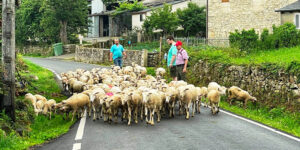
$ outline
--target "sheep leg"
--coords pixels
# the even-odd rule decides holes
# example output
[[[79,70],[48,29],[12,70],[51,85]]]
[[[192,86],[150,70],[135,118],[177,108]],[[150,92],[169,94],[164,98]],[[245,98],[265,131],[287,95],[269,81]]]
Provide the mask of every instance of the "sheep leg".
[[[96,119],[96,110],[94,104],[92,106],[94,116],[93,114],[93,121],[97,120]]]
[[[189,111],[190,103],[189,103],[185,105],[186,113],[186,118],[188,121],[189,117]]]
[[[145,108],[145,116],[146,120],[145,118],[147,124],[148,122],[149,124],[148,115],[148,110],[146,106]]]
[[[198,106],[197,111],[200,115],[201,102],[199,99],[198,103],[197,108]]]
[[[151,112],[150,115],[150,123],[153,127],[154,123],[154,119],[155,109],[153,109],[149,112]]]
[[[192,105],[192,117],[194,117],[195,112],[196,102],[194,101]]]
[[[182,106],[182,102],[179,102],[179,116],[183,114],[183,111],[182,108],[183,110]]]
[[[131,107],[128,107],[128,125],[132,124],[131,123]]]
[[[118,121],[118,109],[114,110],[114,113],[113,114],[115,118],[115,121],[113,122],[117,123]]]
[[[141,116],[141,121],[143,121],[143,112],[144,114],[143,110],[144,110],[142,105],[141,110],[140,114],[141,112],[140,116],[141,114],[140,118]]]
[[[175,115],[175,101],[173,101],[172,104],[172,116],[174,119]]]
[[[75,120],[74,119],[75,114],[76,116],[77,109],[75,109],[74,108],[72,117],[71,121]]]
[[[138,122],[138,107],[136,107],[135,110],[135,115],[134,113],[135,121],[136,125]]]
[[[157,122],[159,123],[161,119],[161,117],[160,110],[155,111],[157,112]]]
[[[248,108],[247,107],[247,98],[243,103],[244,105],[244,109]]]
[[[51,111],[50,109],[49,115],[50,121],[51,119]]]

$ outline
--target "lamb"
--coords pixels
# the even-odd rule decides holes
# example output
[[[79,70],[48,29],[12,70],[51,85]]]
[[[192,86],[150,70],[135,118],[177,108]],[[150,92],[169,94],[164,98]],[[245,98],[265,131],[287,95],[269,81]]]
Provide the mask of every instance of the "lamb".
[[[62,102],[64,107],[69,108],[71,108],[73,111],[72,122],[74,119],[74,115],[75,117],[77,110],[78,112],[80,108],[82,111],[81,118],[83,115],[83,110],[86,105],[89,111],[90,109],[90,103],[89,96],[85,95],[87,94],[78,93],[80,94],[76,94],[72,96],[68,99]]]
[[[163,68],[157,68],[156,71],[156,75],[157,79],[159,79],[163,78],[166,73],[166,70]]]
[[[247,107],[247,103],[249,100],[253,102],[255,102],[258,100],[255,97],[251,96],[248,92],[243,90],[238,87],[234,86],[233,85],[230,89],[229,87],[228,94],[228,100],[230,103],[231,106],[234,98],[235,100],[240,101],[243,103],[244,107],[245,110]]]
[[[49,114],[49,117],[51,121],[51,117],[52,111],[53,111],[56,104],[56,101],[52,99],[51,99],[47,101],[44,106],[43,113],[45,115]]]
[[[134,117],[135,123],[138,123],[138,112],[140,107],[141,109],[141,118],[143,118],[142,101],[142,93],[138,91],[134,91],[136,92],[132,92],[126,95],[124,100],[122,100],[122,104],[123,106],[126,102],[127,103],[128,111],[128,125],[132,124],[131,123],[131,114],[133,110],[134,112]]]
[[[117,123],[117,119],[118,119],[117,117],[118,113],[118,109],[122,107],[122,96],[120,94],[116,94],[108,98],[105,102],[107,108],[108,108],[107,112],[109,116],[109,122],[110,124],[113,118],[113,116],[115,117],[115,121],[113,122]]]
[[[25,100],[29,100],[32,104],[34,108],[34,111],[36,109],[36,105],[37,99],[35,96],[30,93],[27,93],[25,96]]]
[[[214,115],[219,112],[219,105],[221,96],[221,92],[220,92],[217,90],[210,90],[208,93],[207,97],[209,102],[209,104],[211,107],[211,111],[213,115]]]
[[[162,108],[162,98],[160,94],[155,90],[153,90],[151,91],[142,93],[143,97],[143,102],[145,105],[145,110],[146,122],[152,125],[154,125],[154,117],[155,111],[157,114],[157,122],[160,122],[161,117],[160,112],[160,111]],[[148,117],[148,109],[149,111],[150,115],[149,122],[147,117],[147,115]]]
[[[100,104],[100,99],[101,99],[105,97],[105,93],[103,89],[99,88],[95,89],[94,89],[90,95],[90,100],[92,105],[93,113],[94,113],[93,120],[94,122],[97,119],[99,119],[99,110],[101,105]]]

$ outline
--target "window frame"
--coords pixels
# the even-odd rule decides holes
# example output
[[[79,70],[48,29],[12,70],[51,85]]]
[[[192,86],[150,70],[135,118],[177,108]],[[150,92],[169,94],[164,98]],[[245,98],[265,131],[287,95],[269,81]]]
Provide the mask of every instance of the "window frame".
[[[228,0],[221,0],[222,3],[228,3],[230,1]]]
[[[145,14],[141,13],[140,16],[140,22],[143,22],[144,20],[144,16],[143,15]]]

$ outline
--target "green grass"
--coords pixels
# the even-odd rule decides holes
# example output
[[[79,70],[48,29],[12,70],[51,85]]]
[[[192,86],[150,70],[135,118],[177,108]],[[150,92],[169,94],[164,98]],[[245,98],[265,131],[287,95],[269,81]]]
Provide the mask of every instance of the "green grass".
[[[230,106],[227,102],[221,101],[220,106],[222,108],[229,111],[242,116],[262,123],[269,126],[283,131],[296,136],[300,137],[300,113],[293,113],[287,112],[282,108],[276,108],[270,109],[262,107],[261,108],[257,108],[251,104],[250,103],[247,109],[242,109],[244,108],[237,106],[239,105],[234,105]]]
[[[52,120],[48,120],[45,116],[39,116],[35,118],[34,122],[30,126],[32,130],[29,134],[29,135],[25,137],[21,137],[17,135],[17,134],[13,132],[9,135],[4,136],[6,135],[0,133],[0,145],[1,149],[7,150],[12,149],[27,149],[32,146],[41,144],[52,139],[56,138],[65,133],[67,133],[70,127],[75,121],[72,122],[68,120],[63,120],[61,115],[55,115],[55,116]]]
[[[151,52],[152,51],[156,50],[159,51],[159,45],[160,47],[159,42],[159,41],[155,42],[149,42],[139,43],[133,44],[133,45],[129,47],[130,46],[125,46],[125,49],[136,50],[141,50],[145,49]]]
[[[191,56],[197,58],[194,60],[203,59],[209,59],[212,61],[226,63],[240,65],[245,65],[254,64],[256,65],[261,64],[270,63],[283,67],[287,67],[294,61],[300,61],[300,47],[295,47],[293,48],[283,48],[276,50],[255,51],[248,54],[241,52],[238,50],[230,48],[219,49],[213,48],[205,50],[198,50],[192,49],[192,48],[188,50]]]
[[[71,126],[76,120],[76,119],[72,122],[69,120],[63,120],[61,115],[55,115],[55,117],[50,120],[46,117],[42,115],[35,117],[30,122],[29,116],[34,116],[27,110],[31,110],[33,108],[25,108],[24,104],[26,104],[22,97],[17,97],[18,101],[17,105],[21,105],[16,107],[24,108],[23,110],[18,110],[17,113],[18,114],[16,123],[12,123],[8,117],[0,118],[0,123],[4,124],[11,128],[16,128],[16,126],[20,127],[29,128],[29,131],[24,132],[24,136],[19,136],[14,130],[9,133],[5,133],[0,127],[0,149],[8,150],[11,149],[27,149],[32,146],[41,144],[58,137],[63,134],[67,132]],[[55,80],[52,72],[39,66],[34,64],[27,60],[23,60],[28,67],[29,73],[21,72],[21,75],[23,76],[36,75],[40,79],[36,81],[32,80],[30,81],[33,86],[38,89],[28,86],[28,92],[35,94],[40,94],[44,95],[48,99],[54,99],[59,103],[62,99],[66,99],[66,97],[60,94],[61,90]],[[24,127],[28,125],[30,127]]]
[[[59,102],[63,99],[67,98],[61,94],[61,90],[57,83],[54,79],[54,74],[50,71],[35,64],[25,59],[24,62],[28,65],[28,69],[29,73],[21,72],[22,76],[36,75],[38,78],[38,80],[36,81],[32,80],[31,83],[34,86],[28,86],[28,92],[36,94],[41,94],[47,98],[47,99],[52,98]],[[34,89],[35,86],[38,89]]]

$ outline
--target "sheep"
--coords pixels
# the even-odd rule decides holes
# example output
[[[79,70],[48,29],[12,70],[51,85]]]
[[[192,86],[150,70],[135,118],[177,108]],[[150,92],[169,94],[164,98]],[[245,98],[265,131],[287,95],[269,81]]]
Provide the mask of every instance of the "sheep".
[[[208,92],[210,92],[212,90],[218,90],[219,91],[221,95],[226,95],[226,92],[227,88],[223,86],[221,87],[218,83],[214,82],[210,82],[208,86]]]
[[[52,111],[53,111],[56,104],[56,101],[52,99],[51,99],[47,101],[44,106],[43,113],[45,115],[49,114],[49,117],[51,121],[51,117]]]
[[[157,122],[160,122],[161,117],[160,112],[160,111],[162,108],[162,98],[160,94],[155,90],[154,90],[147,92],[143,92],[142,94],[143,98],[143,102],[145,105],[145,110],[146,122],[152,125],[154,125],[154,117],[155,111],[157,114]],[[149,109],[150,117],[148,122],[148,120],[148,111]]]
[[[126,94],[124,100],[122,100],[122,104],[123,106],[126,102],[127,103],[128,111],[128,125],[132,124],[131,123],[131,114],[133,110],[134,112],[134,117],[135,123],[138,123],[138,112],[140,107],[141,111],[141,118],[143,118],[142,101],[142,93],[138,91],[134,91],[136,92],[132,92],[128,94]]]
[[[208,103],[207,100],[208,88],[206,87],[201,87],[201,94],[200,99],[201,97],[200,102],[203,100],[204,100],[204,107],[205,107],[209,106],[206,104]]]
[[[79,93],[83,91],[84,89],[83,88],[86,84],[87,86],[87,84],[81,81],[75,81],[71,87],[71,92],[74,93]]]
[[[37,99],[35,96],[30,93],[27,93],[25,96],[25,100],[29,100],[32,104],[34,108],[34,111],[36,109],[36,105]]]
[[[105,94],[104,90],[100,88],[96,88],[98,89],[94,89],[90,95],[90,100],[91,102],[94,115],[93,116],[93,121],[96,121],[94,120],[99,119],[99,110],[101,105],[100,104],[100,99],[104,98]]]
[[[169,116],[170,118],[175,116],[175,105],[177,100],[179,96],[178,90],[177,90],[173,87],[169,87],[168,89],[167,87],[166,94],[166,104],[168,105],[169,111]]]
[[[83,110],[86,105],[89,111],[90,109],[90,103],[89,96],[85,95],[87,94],[80,93],[78,94],[76,94],[67,99],[68,100],[63,101],[63,106],[65,106],[67,108],[71,108],[73,110],[72,121],[74,120],[74,117],[77,111],[79,111],[80,108],[82,111],[81,118],[83,115]]]
[[[42,112],[43,109],[45,104],[45,101],[41,100],[40,100],[36,102],[36,109],[34,110],[36,114],[37,117],[39,113]],[[47,102],[47,101],[46,100],[46,102]]]
[[[133,72],[133,67],[131,66],[127,66],[123,68],[123,70],[124,74],[129,75],[131,75],[129,74]]]
[[[184,107],[186,112],[186,119],[189,119],[189,110],[191,103],[193,103],[192,108],[192,117],[194,117],[195,107],[196,107],[197,93],[196,88],[190,87],[187,86],[185,90],[184,90],[182,95],[181,93],[182,98],[180,99],[181,101],[181,111],[183,106]]]
[[[217,90],[210,90],[208,93],[207,98],[209,102],[209,104],[211,107],[211,111],[213,115],[214,115],[219,112],[219,105],[221,96],[221,92],[220,92]]]
[[[247,107],[247,103],[250,99],[252,102],[256,102],[258,100],[255,97],[251,96],[248,92],[243,90],[238,87],[234,86],[233,85],[230,89],[229,87],[228,94],[228,100],[230,103],[231,106],[234,98],[235,100],[240,101],[243,103],[244,107],[245,110]]]
[[[108,98],[105,102],[107,108],[108,108],[107,112],[109,116],[109,122],[110,124],[113,118],[113,116],[115,117],[115,121],[113,122],[117,123],[117,119],[118,119],[117,117],[118,113],[118,109],[121,108],[122,104],[122,97],[120,94],[116,94]]]
[[[35,95],[33,96],[35,96],[37,101],[43,101],[45,104],[47,101],[47,100],[44,96],[37,94]]]
[[[156,71],[156,75],[157,79],[159,79],[163,78],[166,73],[166,70],[163,68],[157,68]]]

